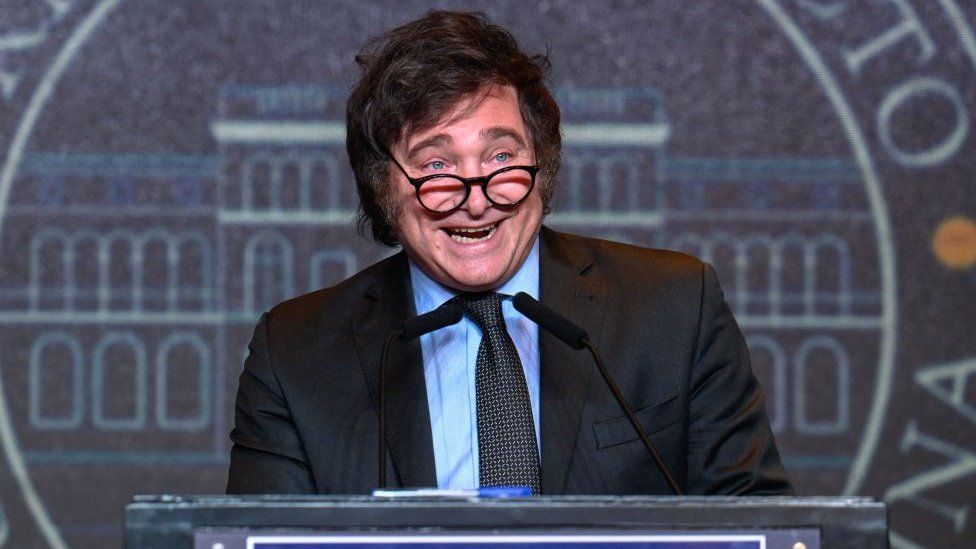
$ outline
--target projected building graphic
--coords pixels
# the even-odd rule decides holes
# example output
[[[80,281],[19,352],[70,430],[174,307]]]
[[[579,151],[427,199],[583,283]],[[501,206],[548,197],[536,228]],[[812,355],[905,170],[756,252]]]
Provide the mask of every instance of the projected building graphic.
[[[210,129],[217,145],[217,156],[33,154],[23,164],[9,210],[2,255],[7,263],[0,285],[0,319],[4,323],[3,352],[25,368],[5,381],[25,458],[31,463],[67,464],[89,462],[222,464],[226,460],[234,390],[253,325],[262,311],[283,299],[335,283],[394,251],[369,244],[354,234],[355,188],[345,155],[343,122],[344,92],[327,88],[230,86],[222,90]],[[715,158],[669,155],[670,123],[661,94],[653,88],[622,90],[560,90],[558,99],[564,111],[564,157],[558,190],[547,223],[555,228],[691,253],[715,265],[730,304],[750,343],[756,370],[768,392],[770,415],[791,468],[831,469],[842,475],[857,447],[868,404],[852,401],[854,375],[851,369],[877,365],[880,300],[874,225],[857,170],[845,159]]]

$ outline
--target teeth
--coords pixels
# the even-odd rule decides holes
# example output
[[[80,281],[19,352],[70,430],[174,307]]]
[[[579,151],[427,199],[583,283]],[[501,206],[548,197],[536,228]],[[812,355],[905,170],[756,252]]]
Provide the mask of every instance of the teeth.
[[[484,241],[490,239],[493,235],[497,227],[497,224],[486,227],[478,228],[452,228],[448,231],[451,238],[457,242],[462,243],[472,243]]]
[[[487,230],[492,230],[495,226],[491,226],[486,228],[456,228],[452,229],[453,232],[464,233],[474,233],[481,232]]]

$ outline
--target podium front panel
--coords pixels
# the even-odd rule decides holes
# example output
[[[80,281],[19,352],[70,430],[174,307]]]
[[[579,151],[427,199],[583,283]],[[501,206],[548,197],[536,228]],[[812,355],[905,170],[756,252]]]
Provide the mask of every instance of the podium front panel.
[[[484,549],[488,547],[563,549],[850,549],[887,548],[887,513],[884,504],[865,498],[713,497],[546,497],[507,499],[451,499],[383,500],[366,497],[232,497],[140,496],[125,509],[126,548],[135,549]]]

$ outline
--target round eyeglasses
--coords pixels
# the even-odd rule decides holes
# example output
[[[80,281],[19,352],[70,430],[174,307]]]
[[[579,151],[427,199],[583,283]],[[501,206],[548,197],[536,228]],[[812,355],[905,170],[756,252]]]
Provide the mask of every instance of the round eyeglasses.
[[[505,207],[513,207],[525,199],[533,189],[536,175],[540,169],[539,166],[508,166],[484,176],[467,178],[451,174],[434,174],[418,178],[411,177],[393,156],[388,156],[415,189],[418,201],[427,210],[437,213],[449,213],[461,207],[469,197],[472,185],[479,185],[488,201],[496,206]]]

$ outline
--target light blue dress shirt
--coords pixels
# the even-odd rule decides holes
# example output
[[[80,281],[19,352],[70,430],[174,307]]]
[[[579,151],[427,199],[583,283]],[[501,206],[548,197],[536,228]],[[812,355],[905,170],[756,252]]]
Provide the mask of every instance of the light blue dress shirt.
[[[475,381],[476,357],[482,335],[479,327],[466,316],[459,323],[425,335],[420,339],[429,409],[438,488],[472,489],[479,487],[479,460]],[[518,351],[527,383],[537,440],[541,457],[539,401],[539,367],[538,326],[515,310],[510,299],[503,299],[502,306],[506,325]],[[456,295],[456,291],[447,288],[427,276],[412,260],[409,267],[417,315],[431,311]],[[495,291],[508,296],[523,292],[539,299],[539,242],[537,238],[526,260],[513,277]]]

